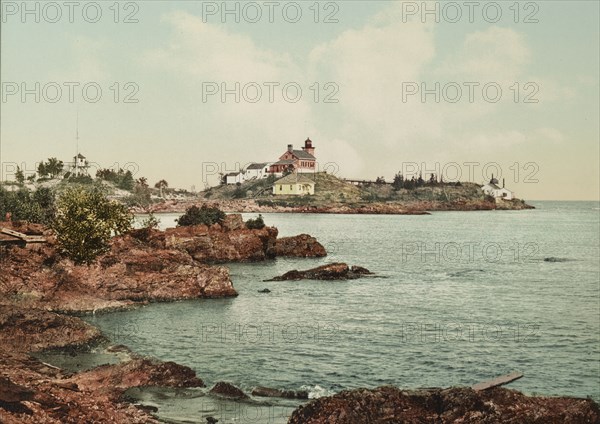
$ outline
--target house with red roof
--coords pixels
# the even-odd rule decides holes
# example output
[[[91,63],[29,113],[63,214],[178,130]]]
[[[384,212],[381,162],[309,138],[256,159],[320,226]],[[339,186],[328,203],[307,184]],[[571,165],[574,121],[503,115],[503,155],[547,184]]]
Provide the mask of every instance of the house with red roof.
[[[287,171],[301,173],[312,173],[316,172],[316,158],[314,154],[315,150],[309,137],[304,143],[304,147],[299,150],[295,150],[292,144],[289,144],[286,152],[285,152],[279,157],[279,161],[272,164],[269,169],[269,173],[276,174],[282,174]]]

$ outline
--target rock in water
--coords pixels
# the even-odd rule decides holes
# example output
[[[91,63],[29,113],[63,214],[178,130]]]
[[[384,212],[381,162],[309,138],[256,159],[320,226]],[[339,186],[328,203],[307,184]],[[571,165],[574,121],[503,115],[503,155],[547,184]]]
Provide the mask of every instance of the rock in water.
[[[229,383],[223,382],[218,382],[210,391],[210,393],[229,398],[234,399],[245,399],[249,397],[240,389],[233,385]]]
[[[253,389],[252,394],[253,396],[270,397],[275,397],[291,399],[308,399],[308,391],[297,391],[274,389],[260,386]]]
[[[356,279],[366,275],[370,275],[374,274],[364,267],[356,266],[349,267],[346,263],[332,263],[304,271],[292,270],[282,275],[266,281],[284,281],[308,279],[315,280],[343,280]]]
[[[306,234],[302,234],[292,237],[285,237],[277,239],[275,245],[275,252],[276,256],[287,257],[323,257],[327,255],[325,248],[313,237]]]

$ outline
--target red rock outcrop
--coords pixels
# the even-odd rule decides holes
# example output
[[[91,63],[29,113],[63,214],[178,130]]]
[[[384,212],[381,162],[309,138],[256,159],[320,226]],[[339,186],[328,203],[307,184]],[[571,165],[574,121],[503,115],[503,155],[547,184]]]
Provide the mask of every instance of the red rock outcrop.
[[[115,365],[106,365],[94,368],[88,371],[77,374],[70,378],[65,380],[65,384],[74,384],[81,390],[93,393],[95,397],[113,401],[118,401],[125,390],[134,387],[156,386],[181,388],[188,387],[204,387],[203,381],[197,377],[194,371],[187,367],[171,362],[163,362],[147,358],[136,358],[127,362]]]
[[[479,391],[466,388],[437,389],[414,391],[404,391],[394,387],[385,386],[373,390],[363,389],[342,392],[333,396],[316,399],[296,409],[289,420],[289,424],[344,424],[367,423],[404,423],[408,424],[427,423],[504,423],[512,424],[531,423],[545,424],[582,423],[599,423],[600,413],[596,403],[588,399],[541,397],[529,397],[517,391],[501,388]]]
[[[149,232],[143,232],[139,230],[135,233],[139,238],[145,240],[153,247],[167,249],[178,249],[187,253],[195,260],[204,263],[250,262],[261,261],[279,256],[298,257],[322,257],[327,255],[324,247],[313,237],[303,234],[291,237],[277,238],[278,230],[274,227],[265,227],[261,229],[247,229],[240,214],[231,214],[226,216],[222,224],[189,226],[170,228],[163,232],[156,230]]]
[[[87,312],[100,309],[119,308],[139,302],[162,301],[193,298],[227,297],[237,295],[226,268],[206,265],[195,260],[183,250],[149,243],[134,237],[135,233],[113,238],[109,252],[100,256],[96,262],[89,266],[78,266],[61,255],[53,242],[25,248],[14,246],[2,253],[2,273],[0,277],[0,295],[8,296],[23,305],[36,306],[53,310]]]
[[[282,257],[323,257],[327,255],[325,248],[312,236],[306,234],[302,234],[291,237],[285,237],[277,239],[275,246],[275,255]]]
[[[243,227],[237,228],[230,218],[224,222],[224,226],[217,224],[210,227],[203,225],[167,229],[164,233],[164,248],[175,248],[185,251],[195,260],[205,263],[245,262],[260,261],[275,258],[275,244],[278,232],[276,228],[272,227],[250,230]],[[158,242],[156,238],[150,241]],[[162,233],[159,238],[163,237]]]

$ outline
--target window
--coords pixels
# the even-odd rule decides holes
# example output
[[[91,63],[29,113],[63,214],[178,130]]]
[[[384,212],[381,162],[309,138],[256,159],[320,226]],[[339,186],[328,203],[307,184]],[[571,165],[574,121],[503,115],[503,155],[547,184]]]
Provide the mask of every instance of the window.
[[[293,188],[293,185],[290,185],[290,190],[294,189]]]
[[[279,190],[282,191],[282,185],[279,185]]]

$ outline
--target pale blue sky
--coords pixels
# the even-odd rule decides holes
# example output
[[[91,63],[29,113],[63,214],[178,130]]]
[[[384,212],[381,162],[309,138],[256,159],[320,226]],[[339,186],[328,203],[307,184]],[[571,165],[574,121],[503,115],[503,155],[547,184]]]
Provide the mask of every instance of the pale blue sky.
[[[35,162],[53,155],[66,161],[75,151],[75,119],[79,111],[80,151],[103,167],[134,162],[151,182],[164,178],[177,187],[203,186],[203,163],[224,163],[223,171],[233,170],[239,162],[275,160],[290,142],[299,145],[308,135],[314,140],[320,164],[334,163],[340,176],[361,178],[390,177],[407,162],[427,163],[429,169],[453,163],[478,162],[474,182],[483,182],[482,170],[484,163],[499,162],[508,186],[524,199],[599,199],[599,2],[536,1],[538,23],[521,22],[534,7],[519,2],[519,23],[514,23],[514,2],[498,2],[504,15],[497,23],[489,23],[477,9],[472,24],[465,15],[459,23],[433,22],[431,17],[403,20],[409,3],[419,6],[421,2],[338,1],[337,23],[314,23],[310,2],[300,2],[304,15],[298,24],[287,23],[276,10],[274,24],[265,17],[257,23],[221,21],[217,15],[202,21],[202,8],[211,2],[138,1],[137,23],[113,23],[112,1],[100,3],[104,14],[98,24],[87,23],[76,9],[74,24],[65,15],[58,23],[34,22],[32,16],[2,14],[1,66],[4,95],[1,105],[1,161],[5,164],[21,163],[33,170]],[[203,82],[249,83],[296,82],[303,88],[302,100],[294,104],[282,100],[280,89],[273,104],[267,101],[234,103],[232,96],[224,105],[216,95],[203,104]],[[472,104],[464,97],[456,103],[412,96],[402,101],[405,83],[428,84],[496,83],[504,90],[499,103],[485,102],[479,89]],[[66,86],[61,101],[35,103],[31,94],[23,104],[19,95],[7,95],[6,88],[24,82],[33,87],[34,83],[95,82],[103,89],[103,98],[94,104],[84,101],[77,89],[74,103],[68,102]],[[310,85],[334,82],[340,88],[334,104],[313,101]],[[519,102],[512,101],[514,82],[523,90],[528,81],[539,87],[536,104]],[[138,103],[123,103],[124,83],[133,82],[139,86]],[[535,163],[537,184],[523,180],[535,167],[523,169],[526,163]],[[110,86],[119,81],[121,100],[115,104]],[[22,2],[2,2],[2,11],[6,11]],[[521,169],[517,178],[513,165],[516,161]],[[469,168],[462,165],[464,181]]]

